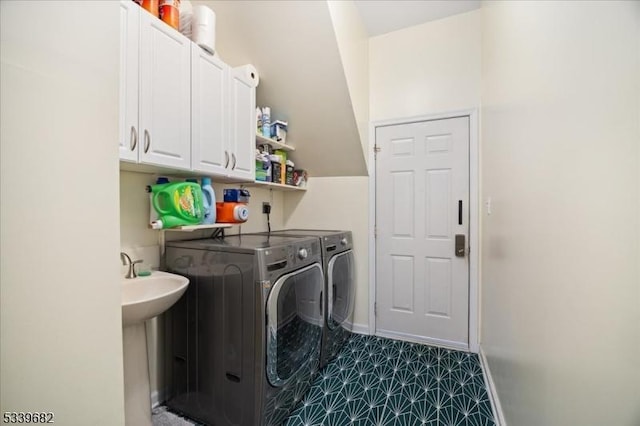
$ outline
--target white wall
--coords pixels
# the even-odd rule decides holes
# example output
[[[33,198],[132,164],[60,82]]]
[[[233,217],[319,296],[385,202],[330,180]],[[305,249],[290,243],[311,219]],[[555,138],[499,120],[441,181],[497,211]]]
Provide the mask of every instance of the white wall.
[[[118,139],[119,2],[0,2],[1,106],[0,129],[1,141],[1,255],[0,320],[1,326],[0,411],[48,411],[55,414],[55,423],[70,425],[124,425],[121,310],[118,268],[114,260],[118,258]]]
[[[369,37],[354,1],[350,0],[343,0],[337,1],[329,0],[328,5],[330,14],[348,87],[352,106],[364,154],[365,163],[369,161],[367,151],[368,145],[369,107]]]
[[[368,244],[368,177],[312,177],[309,181],[309,188],[306,193],[289,193],[285,196],[284,205],[284,228],[300,228],[348,230],[352,231],[356,266],[356,302],[354,313],[354,323],[360,327],[368,327],[368,269],[369,265]]]
[[[266,215],[262,213],[262,208],[263,202],[267,202],[271,204],[271,210],[270,217],[271,229],[279,229],[283,226],[284,220],[284,201],[285,193],[277,190],[271,190],[255,187],[247,187],[251,195],[248,206],[250,213],[249,220],[240,227],[234,227],[226,232],[230,235],[239,233],[262,232],[267,232],[267,220]],[[238,184],[227,184],[225,185],[215,185],[216,196],[219,201],[223,201],[223,188],[239,188]]]
[[[378,36],[370,39],[369,53],[370,67],[370,121],[437,113],[472,108],[480,105],[481,72],[481,20],[480,9]]]
[[[364,176],[367,172],[365,157],[362,152],[358,125],[352,106],[353,95],[350,91],[327,1],[232,0],[222,1],[197,0],[193,3],[205,4],[216,12],[216,51],[224,61],[233,66],[253,63],[260,74],[260,83],[257,89],[257,106],[271,106],[271,118],[289,121],[287,142],[296,147],[292,157],[297,167],[306,169],[314,176]],[[360,93],[355,97],[360,100],[364,94]]]
[[[640,423],[640,313],[638,170],[639,166],[640,2],[491,2],[483,4],[483,93],[482,97],[483,193],[492,199],[492,215],[483,217],[482,346],[487,355],[508,424],[520,426],[603,425],[636,425]]]

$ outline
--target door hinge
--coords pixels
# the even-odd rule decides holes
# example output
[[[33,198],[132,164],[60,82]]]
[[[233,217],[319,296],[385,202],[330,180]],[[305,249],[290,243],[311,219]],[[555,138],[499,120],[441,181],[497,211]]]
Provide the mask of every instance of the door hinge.
[[[380,146],[376,145],[374,145],[374,149],[373,147],[374,153],[379,153],[381,150]]]

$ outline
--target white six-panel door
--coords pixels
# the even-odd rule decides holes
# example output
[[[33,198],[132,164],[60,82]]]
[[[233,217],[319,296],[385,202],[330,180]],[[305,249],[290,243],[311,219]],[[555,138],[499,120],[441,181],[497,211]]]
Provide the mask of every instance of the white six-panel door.
[[[469,341],[469,266],[467,253],[469,230],[469,116],[381,127],[376,128],[376,144],[379,149],[376,160],[376,334],[393,336],[466,348]],[[455,252],[456,235],[464,236],[465,244],[462,256],[458,257]]]

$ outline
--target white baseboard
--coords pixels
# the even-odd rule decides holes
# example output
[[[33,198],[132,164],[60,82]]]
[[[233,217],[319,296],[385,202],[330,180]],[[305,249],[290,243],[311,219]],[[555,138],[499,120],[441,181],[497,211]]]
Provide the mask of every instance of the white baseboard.
[[[369,328],[368,324],[361,324],[353,323],[352,326],[352,332],[358,334],[369,335],[371,334]]]
[[[490,370],[486,357],[480,344],[479,351],[479,356],[485,380],[485,385],[487,389],[493,412],[496,423],[496,426],[507,426],[502,409],[501,405]]]
[[[378,336],[393,339],[406,341],[416,343],[442,347],[455,350],[465,351],[469,351],[469,347],[468,344],[437,339],[414,335],[407,333],[403,333],[392,331],[380,330],[376,330],[375,336]]]
[[[165,400],[164,395],[159,391],[155,390],[151,392],[151,404],[152,408],[155,408],[161,405]]]

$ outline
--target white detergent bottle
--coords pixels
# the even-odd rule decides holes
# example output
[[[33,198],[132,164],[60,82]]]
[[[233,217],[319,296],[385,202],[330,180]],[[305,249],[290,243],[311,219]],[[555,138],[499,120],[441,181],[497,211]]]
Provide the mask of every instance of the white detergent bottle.
[[[204,213],[203,224],[214,224],[216,221],[216,200],[214,190],[211,184],[211,178],[207,177],[203,177],[201,181],[202,182],[201,189],[202,187]]]
[[[262,135],[267,138],[271,138],[271,112],[270,107],[264,107],[262,111]]]

